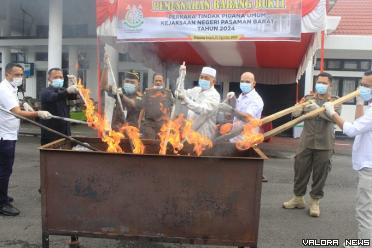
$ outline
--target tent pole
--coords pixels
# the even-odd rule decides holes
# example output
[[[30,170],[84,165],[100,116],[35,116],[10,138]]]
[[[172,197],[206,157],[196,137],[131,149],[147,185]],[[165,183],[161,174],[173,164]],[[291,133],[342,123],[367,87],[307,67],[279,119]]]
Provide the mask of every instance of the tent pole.
[[[325,31],[322,31],[321,34],[321,47],[320,54],[321,58],[320,65],[320,72],[323,72],[324,70],[324,54],[325,38]]]

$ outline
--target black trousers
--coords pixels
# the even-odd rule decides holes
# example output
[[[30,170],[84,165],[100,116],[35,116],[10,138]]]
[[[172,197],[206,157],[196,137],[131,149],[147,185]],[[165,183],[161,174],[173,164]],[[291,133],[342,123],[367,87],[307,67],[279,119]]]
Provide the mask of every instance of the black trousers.
[[[8,203],[8,192],[9,180],[12,173],[12,171],[14,160],[15,154],[16,140],[0,140],[0,204],[4,204]]]

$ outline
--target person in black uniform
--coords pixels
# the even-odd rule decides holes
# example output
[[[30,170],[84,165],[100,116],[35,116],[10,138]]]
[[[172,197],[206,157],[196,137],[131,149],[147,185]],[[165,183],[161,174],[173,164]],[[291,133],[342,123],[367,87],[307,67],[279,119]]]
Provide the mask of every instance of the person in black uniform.
[[[58,116],[65,117],[69,118],[70,109],[67,103],[68,100],[72,100],[77,98],[78,90],[76,85],[70,85],[67,89],[63,87],[64,83],[63,71],[59,68],[53,68],[48,71],[48,87],[43,89],[40,95],[41,105],[41,109],[49,112],[53,115]],[[41,120],[41,123],[46,126],[57,131],[69,136],[71,136],[70,123],[62,120],[54,119],[47,120]],[[55,134],[41,128],[41,145],[43,145],[59,139],[60,137]]]

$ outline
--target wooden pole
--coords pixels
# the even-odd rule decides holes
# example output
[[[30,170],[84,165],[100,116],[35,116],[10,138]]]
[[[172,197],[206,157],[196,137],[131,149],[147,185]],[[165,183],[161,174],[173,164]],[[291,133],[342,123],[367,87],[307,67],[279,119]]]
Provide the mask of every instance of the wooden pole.
[[[284,131],[307,119],[312,118],[324,112],[325,112],[325,108],[323,106],[321,107],[316,109],[299,117],[288,122],[280,126],[265,133],[264,132],[264,137],[265,139],[276,135]],[[337,99],[331,103],[335,104],[333,105],[338,105],[348,101],[358,96],[359,96],[359,90],[350,93],[349,94]]]
[[[286,109],[280,111],[269,116],[265,117],[261,119],[262,125],[270,122],[280,118],[288,114],[292,113],[301,109],[307,105],[308,103],[309,105],[309,101],[305,101],[307,102],[300,103]],[[215,139],[214,138],[214,142],[218,142],[226,140],[233,138],[237,136],[243,131],[244,127],[245,126],[243,126],[231,131],[230,133],[220,136]]]

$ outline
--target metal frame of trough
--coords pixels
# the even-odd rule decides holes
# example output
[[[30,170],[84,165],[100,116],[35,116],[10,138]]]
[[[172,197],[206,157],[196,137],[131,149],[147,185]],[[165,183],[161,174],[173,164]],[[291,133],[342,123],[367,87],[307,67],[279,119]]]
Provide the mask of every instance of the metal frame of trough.
[[[159,145],[154,141],[144,140],[148,154],[143,155],[96,152],[73,151],[71,141],[63,139],[44,146],[40,148],[41,189],[42,193],[42,240],[43,248],[49,247],[49,235],[79,236],[121,239],[144,239],[153,241],[216,245],[225,245],[243,247],[257,247],[261,194],[261,182],[263,166],[263,159],[252,150],[244,151],[237,151],[232,144],[220,144],[211,151],[207,151],[200,157],[177,155],[162,156],[157,154]],[[98,138],[76,138],[104,150],[104,145]],[[126,152],[131,149],[128,141],[124,141],[122,145]]]

